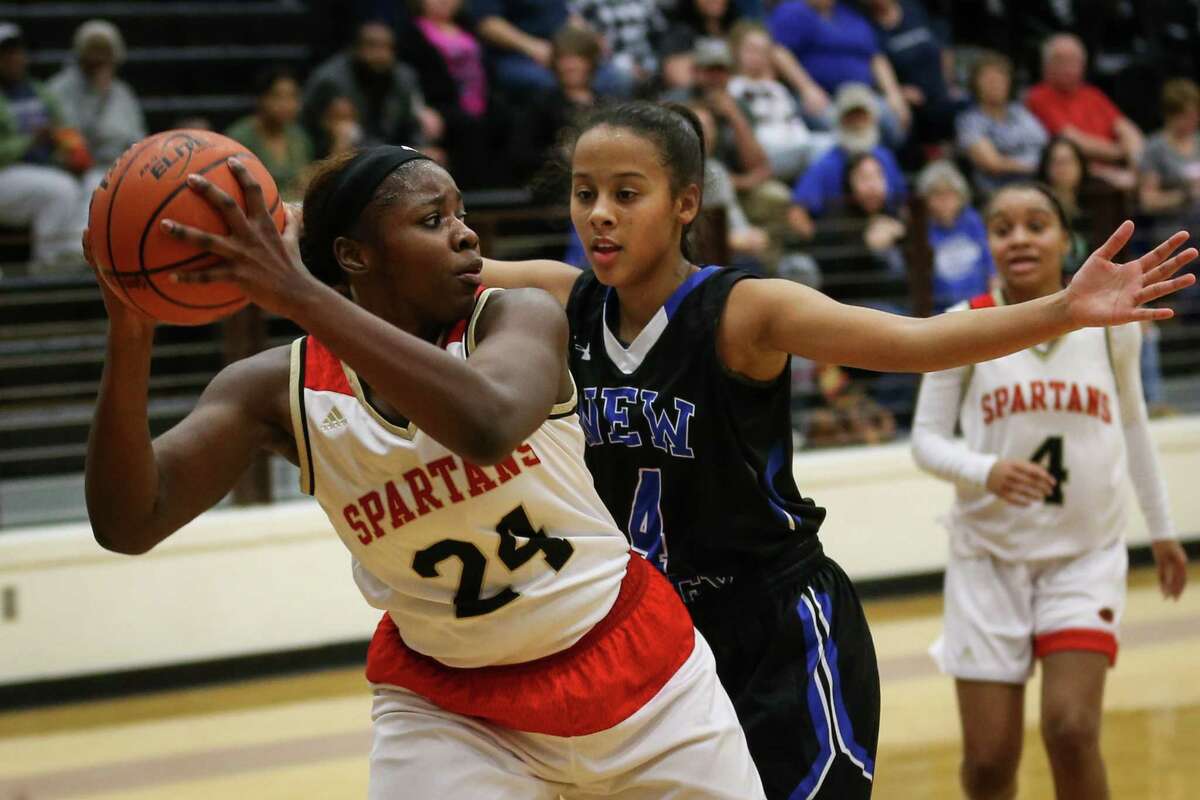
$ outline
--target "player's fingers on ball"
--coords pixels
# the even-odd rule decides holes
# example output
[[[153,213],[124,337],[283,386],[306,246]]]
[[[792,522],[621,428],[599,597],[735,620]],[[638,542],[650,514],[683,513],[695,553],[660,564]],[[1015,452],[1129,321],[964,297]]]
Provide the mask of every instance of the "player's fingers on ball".
[[[231,157],[226,161],[242,188],[246,199],[247,209],[251,218],[261,218],[269,220],[270,214],[267,208],[263,191],[261,185],[246,166],[237,157]]]
[[[190,174],[187,179],[188,186],[201,195],[222,217],[232,232],[239,235],[244,234],[249,230],[249,223],[244,212],[233,197],[202,176],[195,174]]]
[[[173,237],[189,243],[199,249],[226,257],[240,256],[241,252],[228,237],[215,234],[176,222],[172,220],[163,220],[161,224],[164,230]]]
[[[231,266],[218,266],[207,268],[175,271],[171,275],[171,280],[177,283],[186,284],[205,284],[232,281],[236,272]]]

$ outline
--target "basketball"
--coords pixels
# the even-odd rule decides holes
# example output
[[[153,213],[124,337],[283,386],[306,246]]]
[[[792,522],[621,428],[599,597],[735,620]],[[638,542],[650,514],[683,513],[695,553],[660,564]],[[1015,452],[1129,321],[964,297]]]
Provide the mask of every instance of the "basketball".
[[[225,317],[245,306],[248,300],[232,282],[188,283],[176,281],[173,276],[182,271],[204,270],[222,262],[221,257],[201,250],[164,232],[159,224],[164,218],[213,233],[225,234],[229,231],[220,214],[186,184],[188,174],[199,174],[230,195],[245,209],[243,190],[225,160],[236,155],[262,186],[266,204],[279,230],[283,229],[286,215],[274,181],[261,162],[240,143],[223,135],[201,130],[172,130],[149,136],[129,148],[109,170],[91,198],[89,217],[89,248],[101,278],[125,302],[159,321],[181,325],[201,325]]]

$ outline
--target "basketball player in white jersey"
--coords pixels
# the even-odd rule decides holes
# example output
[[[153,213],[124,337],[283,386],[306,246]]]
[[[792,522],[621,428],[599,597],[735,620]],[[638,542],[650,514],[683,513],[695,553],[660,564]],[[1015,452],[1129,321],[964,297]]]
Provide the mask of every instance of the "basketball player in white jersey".
[[[312,179],[304,204],[305,271],[296,252],[294,219],[284,240],[272,229],[261,190],[241,165],[230,160],[248,200],[248,218],[226,194],[196,175],[191,184],[223,214],[232,234],[225,238],[166,222],[167,231],[226,257],[228,266],[191,276],[193,280],[235,280],[261,307],[295,320],[310,335],[226,367],[179,426],[151,441],[145,414],[154,325],[107,293],[109,347],[87,458],[87,499],[96,539],[109,550],[144,553],[223,497],[260,449],[282,454],[300,467],[302,490],[315,496],[351,554],[354,577],[367,602],[385,612],[369,650],[367,673],[375,688],[370,797],[440,800],[488,798],[762,798],[763,791],[732,706],[716,678],[713,656],[669,584],[641,558],[630,558],[628,544],[595,492],[584,464],[574,385],[566,366],[566,321],[560,308],[541,291],[482,291],[477,236],[465,225],[461,196],[448,172],[409,148],[383,147],[329,160]]]
[[[970,798],[1013,798],[1022,742],[1024,687],[1038,658],[1043,667],[1042,730],[1059,798],[1104,798],[1109,795],[1098,741],[1105,672],[1116,660],[1127,569],[1125,475],[1130,476],[1149,527],[1163,595],[1178,598],[1186,580],[1186,556],[1175,538],[1165,488],[1149,432],[1139,373],[1140,332],[1136,322],[1115,327],[1080,329],[1042,345],[990,361],[925,376],[913,426],[912,447],[918,465],[957,486],[957,498],[948,516],[950,554],[945,581],[945,627],[934,653],[943,669],[955,677],[965,742],[961,778]],[[951,310],[958,313],[1045,296],[1061,289],[1070,233],[1064,212],[1048,189],[1036,184],[1018,184],[998,191],[984,216],[1002,287]],[[962,439],[954,439],[955,424],[961,425]]]

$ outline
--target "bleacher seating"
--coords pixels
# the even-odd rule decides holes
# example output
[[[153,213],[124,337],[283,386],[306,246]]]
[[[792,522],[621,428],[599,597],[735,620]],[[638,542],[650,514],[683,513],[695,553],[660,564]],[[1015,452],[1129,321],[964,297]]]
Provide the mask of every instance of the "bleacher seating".
[[[252,76],[263,67],[284,62],[302,72],[309,62],[308,21],[305,5],[289,0],[238,2],[139,2],[0,3],[0,18],[21,24],[29,44],[32,75],[45,79],[58,70],[69,55],[73,32],[84,20],[104,18],[120,27],[128,45],[128,56],[121,76],[139,91],[150,131],[171,128],[180,118],[204,116],[219,130],[253,108]]]
[[[151,132],[170,128],[186,118],[203,117],[219,130],[253,108],[252,76],[267,65],[286,64],[303,76],[313,64],[316,47],[328,52],[330,42],[312,39],[310,3],[299,0],[98,2],[0,2],[0,20],[13,20],[25,29],[34,77],[48,78],[69,58],[73,31],[86,19],[105,18],[119,25],[129,52],[120,73],[139,93]],[[0,228],[0,458],[0,528],[16,519],[5,505],[6,489],[35,485],[39,503],[51,502],[64,481],[77,493],[92,410],[105,353],[105,313],[92,276],[33,280],[3,265],[24,263],[28,256],[26,232]],[[188,412],[211,377],[226,362],[263,346],[283,345],[299,333],[287,319],[243,318],[232,323],[190,328],[163,326],[157,336],[151,380],[150,425],[156,434],[172,426]],[[888,268],[870,255],[858,236],[827,222],[802,249],[822,266],[822,290],[839,301],[922,314],[927,307],[928,256],[906,246],[907,273]],[[500,188],[469,193],[465,201],[485,254],[501,258],[561,258],[570,237],[566,208],[524,189]],[[1196,324],[1171,323],[1161,327],[1161,360],[1170,401],[1186,409],[1194,408],[1200,365]],[[904,428],[913,409],[912,377],[871,378],[873,391]],[[708,237],[704,263],[730,263],[722,236]],[[1126,212],[1122,209],[1094,220],[1096,230],[1106,235]],[[723,231],[721,217],[708,214],[703,225]],[[909,230],[923,230],[917,210]],[[796,392],[800,406],[816,395]],[[48,505],[44,519],[54,519],[56,509]],[[21,510],[21,521],[38,520]],[[64,506],[60,514],[77,513]]]

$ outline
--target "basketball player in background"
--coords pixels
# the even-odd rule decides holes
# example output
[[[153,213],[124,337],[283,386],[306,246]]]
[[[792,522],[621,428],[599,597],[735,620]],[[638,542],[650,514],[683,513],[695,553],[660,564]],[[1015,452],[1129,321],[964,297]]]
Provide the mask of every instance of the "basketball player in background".
[[[233,280],[255,304],[296,321],[309,335],[228,366],[216,376],[185,420],[153,441],[148,433],[146,396],[155,324],[105,292],[110,321],[107,357],[88,448],[86,486],[89,514],[98,543],[119,553],[143,554],[225,496],[257,452],[276,452],[299,466],[302,490],[315,496],[352,556],[354,577],[368,603],[386,612],[369,649],[368,677],[375,686],[370,797],[457,798],[762,798],[763,790],[730,701],[717,681],[711,652],[667,581],[635,557],[597,495],[585,466],[575,387],[566,366],[567,325],[561,309],[541,291],[482,291],[477,236],[465,223],[461,196],[447,171],[410,148],[384,147],[331,158],[317,170],[304,200],[304,270],[295,239],[295,219],[282,238],[272,223],[260,188],[240,162],[229,160],[247,198],[248,216],[229,196],[196,174],[188,182],[223,215],[232,234],[220,237],[166,221],[167,231],[228,259],[193,280]]]
[[[1149,529],[1162,594],[1177,599],[1186,581],[1186,555],[1175,538],[1166,491],[1149,431],[1139,369],[1140,330],[1136,322],[1105,328],[1086,328],[1008,356],[924,376],[911,435],[914,458],[922,468],[957,485],[957,497],[949,515],[950,556],[945,579],[945,629],[933,652],[944,670],[955,677],[964,741],[961,780],[971,799],[1014,798],[1023,734],[1024,689],[1036,658],[1043,668],[1041,727],[1058,797],[1097,800],[1109,797],[1099,739],[1105,671],[1115,663],[1127,572],[1125,474],[1130,476]],[[992,198],[985,215],[990,248],[1001,279],[1001,288],[950,310],[966,318],[982,309],[1035,300],[1063,290],[1063,263],[1071,248],[1071,228],[1057,199],[1045,186],[1028,183],[1004,187]],[[964,439],[953,437],[958,423]]]

